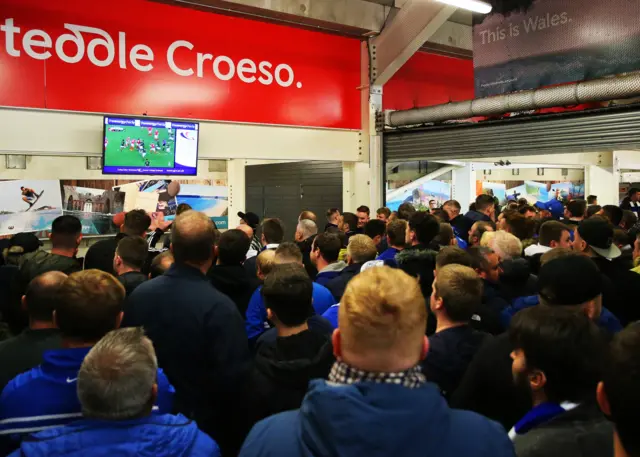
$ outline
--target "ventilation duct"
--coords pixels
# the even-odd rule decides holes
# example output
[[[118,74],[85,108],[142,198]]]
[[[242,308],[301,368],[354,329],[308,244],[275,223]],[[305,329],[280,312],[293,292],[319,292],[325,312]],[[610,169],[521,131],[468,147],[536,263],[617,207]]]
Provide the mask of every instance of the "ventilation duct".
[[[386,113],[386,125],[393,127],[400,127],[453,120],[466,119],[476,116],[488,116],[560,106],[564,106],[595,102],[600,102],[640,96],[640,73],[630,74],[534,90],[524,91],[503,95],[408,110],[392,111]]]

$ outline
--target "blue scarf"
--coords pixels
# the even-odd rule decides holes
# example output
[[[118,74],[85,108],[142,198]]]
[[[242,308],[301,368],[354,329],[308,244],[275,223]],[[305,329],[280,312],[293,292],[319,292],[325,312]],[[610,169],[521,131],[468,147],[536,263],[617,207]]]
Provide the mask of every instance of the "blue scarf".
[[[546,402],[539,405],[530,410],[523,418],[518,421],[509,433],[510,438],[513,439],[517,435],[521,435],[525,434],[532,429],[556,417],[565,412],[575,408],[578,405],[567,402],[560,404],[550,402]]]

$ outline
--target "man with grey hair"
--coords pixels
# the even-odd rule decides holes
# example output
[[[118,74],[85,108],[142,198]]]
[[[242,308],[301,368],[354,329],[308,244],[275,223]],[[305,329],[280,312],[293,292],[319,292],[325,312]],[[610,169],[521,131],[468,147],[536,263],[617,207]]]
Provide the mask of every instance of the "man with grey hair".
[[[173,224],[171,250],[176,261],[165,274],[140,285],[128,299],[124,326],[143,326],[156,349],[159,364],[165,371],[176,390],[175,410],[196,421],[201,429],[213,437],[220,445],[224,454],[232,455],[238,450],[244,436],[244,419],[241,405],[245,397],[243,387],[250,365],[250,357],[243,319],[233,301],[214,287],[206,275],[213,263],[219,234],[209,217],[193,210],[178,215]]]
[[[78,373],[77,393],[82,409],[83,419],[65,427],[43,431],[31,439],[23,442],[20,450],[11,455],[43,455],[68,456],[81,455],[104,456],[113,454],[124,455],[161,455],[187,457],[206,456],[220,457],[219,447],[211,438],[199,430],[196,424],[181,415],[151,415],[158,393],[157,375],[158,365],[153,345],[141,328],[135,327],[111,331],[96,344],[86,356]]]
[[[313,242],[318,232],[318,228],[315,222],[310,219],[301,219],[298,223],[295,235],[295,241],[303,255],[303,261],[305,269],[311,278],[315,278],[318,272],[310,257]]]

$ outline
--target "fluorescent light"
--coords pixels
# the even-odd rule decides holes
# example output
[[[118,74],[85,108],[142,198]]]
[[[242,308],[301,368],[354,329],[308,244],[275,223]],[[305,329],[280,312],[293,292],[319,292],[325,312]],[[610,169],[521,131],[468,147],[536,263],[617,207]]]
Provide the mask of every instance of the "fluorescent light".
[[[492,9],[492,5],[483,1],[477,0],[438,0],[436,1],[454,6],[475,12],[479,13],[486,14],[490,13]]]

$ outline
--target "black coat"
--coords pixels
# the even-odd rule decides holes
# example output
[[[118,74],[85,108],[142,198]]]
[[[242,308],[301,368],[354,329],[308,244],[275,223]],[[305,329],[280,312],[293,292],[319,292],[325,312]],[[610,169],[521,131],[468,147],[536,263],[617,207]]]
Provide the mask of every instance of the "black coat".
[[[216,265],[211,268],[207,275],[215,288],[230,298],[235,304],[243,318],[244,318],[251,297],[261,282],[254,276],[250,275],[248,271],[241,265]]]
[[[317,235],[313,235],[305,240],[296,243],[300,249],[302,253],[303,257],[303,263],[306,270],[310,278],[314,280],[318,273],[318,271],[314,264],[311,262],[310,255],[312,246],[315,239]]]
[[[486,342],[476,354],[450,401],[451,408],[470,410],[501,423],[506,430],[510,430],[516,422],[522,418],[531,408],[531,399],[524,390],[515,387],[512,375],[512,360],[510,356],[513,349],[507,333]]]
[[[340,275],[334,278],[327,283],[326,286],[332,294],[338,303],[339,303],[346,289],[347,285],[352,278],[359,274],[363,264],[355,264],[349,265],[341,271]]]
[[[159,364],[175,389],[174,409],[195,420],[200,428],[214,438],[226,454],[231,455],[238,450],[246,432],[242,427],[245,423],[243,410],[244,406],[246,381],[250,366],[250,357],[243,319],[232,301],[213,287],[207,277],[195,268],[185,265],[174,264],[165,274],[140,285],[128,299],[124,326],[143,326],[154,345]]]
[[[624,260],[616,259],[612,261],[606,259],[598,256],[592,258],[600,270],[604,277],[603,296],[603,306],[613,313],[620,321],[623,326],[625,326],[640,319],[640,307],[637,302],[640,295],[640,275],[628,269]]]
[[[299,408],[308,389],[309,380],[319,378],[326,379],[335,360],[333,355],[331,342],[329,337],[312,330],[308,330],[301,333],[287,337],[278,337],[275,341],[261,344],[256,355],[250,383],[250,399],[249,404],[250,418],[252,423],[280,412]]]
[[[148,276],[140,272],[132,271],[119,276],[118,275],[118,279],[125,288],[127,297],[131,295],[136,288],[143,283],[148,280]]]
[[[428,314],[426,334],[431,335],[435,332],[436,324],[436,320],[430,310],[428,305],[432,291],[432,286],[434,278],[436,251],[422,245],[417,245],[405,249],[396,255],[395,259],[399,269],[412,276],[419,278],[422,293],[426,301]]]
[[[613,436],[613,425],[604,416],[599,409],[595,401],[584,403],[574,409],[561,414],[523,434],[516,436],[513,442],[518,457],[613,457],[614,453]]]
[[[125,233],[118,233],[115,237],[102,240],[90,246],[84,258],[84,269],[96,269],[115,275],[113,268],[113,262],[118,243],[123,238],[127,236]]]

